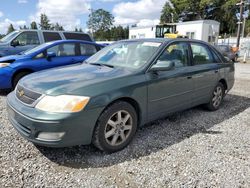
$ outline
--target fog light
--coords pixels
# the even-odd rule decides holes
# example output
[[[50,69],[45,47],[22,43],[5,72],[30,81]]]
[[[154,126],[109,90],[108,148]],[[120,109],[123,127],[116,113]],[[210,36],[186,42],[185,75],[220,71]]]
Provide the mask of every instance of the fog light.
[[[65,134],[65,132],[43,132],[39,133],[39,134],[37,138],[37,140],[46,141],[59,141]]]

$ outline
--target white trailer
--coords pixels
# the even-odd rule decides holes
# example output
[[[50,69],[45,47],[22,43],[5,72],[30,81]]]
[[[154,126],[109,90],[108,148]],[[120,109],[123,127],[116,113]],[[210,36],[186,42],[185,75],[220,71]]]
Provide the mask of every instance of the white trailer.
[[[178,34],[186,36],[189,38],[201,40],[212,43],[217,43],[219,35],[220,23],[216,21],[212,20],[198,20],[196,21],[190,21],[186,22],[176,23],[166,24],[174,27],[169,27],[168,27],[166,31],[171,32],[171,33],[178,32]],[[130,39],[139,38],[156,38],[157,35],[159,30],[160,25],[151,25],[153,26],[141,27],[130,27],[129,32],[129,37]]]
[[[206,42],[213,43],[217,43],[218,41],[219,35],[220,23],[216,21],[212,20],[199,20],[195,21],[185,22],[177,23],[176,31],[177,30],[179,34],[184,35],[186,35],[188,38],[202,40]]]

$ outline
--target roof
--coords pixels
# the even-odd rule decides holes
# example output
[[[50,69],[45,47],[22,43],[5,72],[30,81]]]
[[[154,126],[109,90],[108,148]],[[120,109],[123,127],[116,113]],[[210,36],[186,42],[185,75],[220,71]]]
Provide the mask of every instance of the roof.
[[[69,39],[66,40],[59,40],[47,42],[47,44],[53,44],[68,43],[77,43],[75,42],[81,43],[96,44],[94,45],[104,46],[95,42],[81,40]]]
[[[127,42],[125,41],[131,42],[129,41],[133,41],[137,42],[135,41],[141,42],[139,41],[144,42],[159,42],[164,43],[173,42],[177,41],[175,42],[181,41],[194,42],[204,44],[211,46],[210,44],[204,41],[195,39],[179,38],[172,38],[174,39],[168,38],[145,38],[141,39],[130,39],[119,41],[116,42],[125,42],[123,41]]]
[[[220,25],[220,22],[213,20],[197,20],[193,21],[189,21],[174,23],[159,24],[146,26],[141,26],[131,27],[129,28],[130,30],[137,29],[149,28],[156,27],[158,25],[178,25],[193,24],[197,24],[202,23],[203,25],[203,23],[207,24]]]
[[[181,25],[192,24],[204,23],[207,24],[220,25],[220,22],[213,20],[194,20],[196,21],[191,21],[181,22],[177,23],[177,25]]]
[[[20,29],[15,31],[32,31],[47,32],[61,32],[72,33],[85,34],[89,35],[86,33],[82,32],[68,31],[62,31],[48,30],[33,29]]]
[[[171,40],[172,39],[162,38],[142,38],[140,39],[132,39],[120,40],[122,41],[126,41],[130,42],[131,41],[136,41],[141,42],[139,41],[146,42],[162,42],[160,43],[166,42]]]

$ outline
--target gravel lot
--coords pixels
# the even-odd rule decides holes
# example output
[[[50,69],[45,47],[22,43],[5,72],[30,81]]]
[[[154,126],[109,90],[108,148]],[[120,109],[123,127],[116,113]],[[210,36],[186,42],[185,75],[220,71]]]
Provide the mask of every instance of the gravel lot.
[[[227,95],[221,109],[216,112],[208,112],[199,107],[194,108],[177,114],[168,118],[157,121],[144,127],[139,130],[136,137],[131,144],[127,148],[120,152],[109,155],[101,152],[90,146],[83,146],[60,149],[38,148],[21,137],[12,127],[7,119],[5,104],[6,96],[0,95],[0,187],[164,187],[250,187],[250,68],[250,64],[236,64],[236,81],[233,90]]]

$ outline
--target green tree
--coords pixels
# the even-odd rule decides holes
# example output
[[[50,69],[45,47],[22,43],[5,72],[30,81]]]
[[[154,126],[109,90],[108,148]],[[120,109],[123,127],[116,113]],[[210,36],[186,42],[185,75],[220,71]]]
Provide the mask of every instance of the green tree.
[[[39,25],[42,30],[51,30],[51,26],[50,21],[47,16],[46,14],[41,14],[40,19],[40,24]]]
[[[109,12],[102,9],[98,9],[96,10],[92,10],[89,16],[89,18],[87,22],[87,25],[90,30],[90,31],[94,36],[94,38],[101,40],[105,39],[107,38],[107,34],[112,26],[114,21],[114,19],[113,15]]]
[[[189,21],[201,19],[212,19],[217,21],[221,23],[220,27],[220,31],[223,33],[235,33],[236,31],[237,26],[236,24],[237,22],[235,14],[239,8],[235,5],[240,1],[238,0],[170,0],[172,6],[177,15],[179,15],[179,20],[182,21]],[[163,12],[167,15],[169,14],[170,10],[167,10]]]
[[[30,29],[25,25],[23,26],[18,27],[22,30],[25,30]]]
[[[165,23],[169,23],[176,22],[178,18],[178,17],[173,6],[171,6],[171,4],[167,1],[164,6],[161,12],[160,21],[161,24]]]
[[[37,24],[34,20],[32,23],[31,21],[30,28],[36,30],[38,29]]]
[[[51,24],[51,29],[50,27],[51,30],[60,31],[64,31],[63,25],[62,27],[58,22],[55,24]]]
[[[8,28],[7,33],[8,34],[16,30],[14,28],[13,25],[13,24],[10,24]]]

